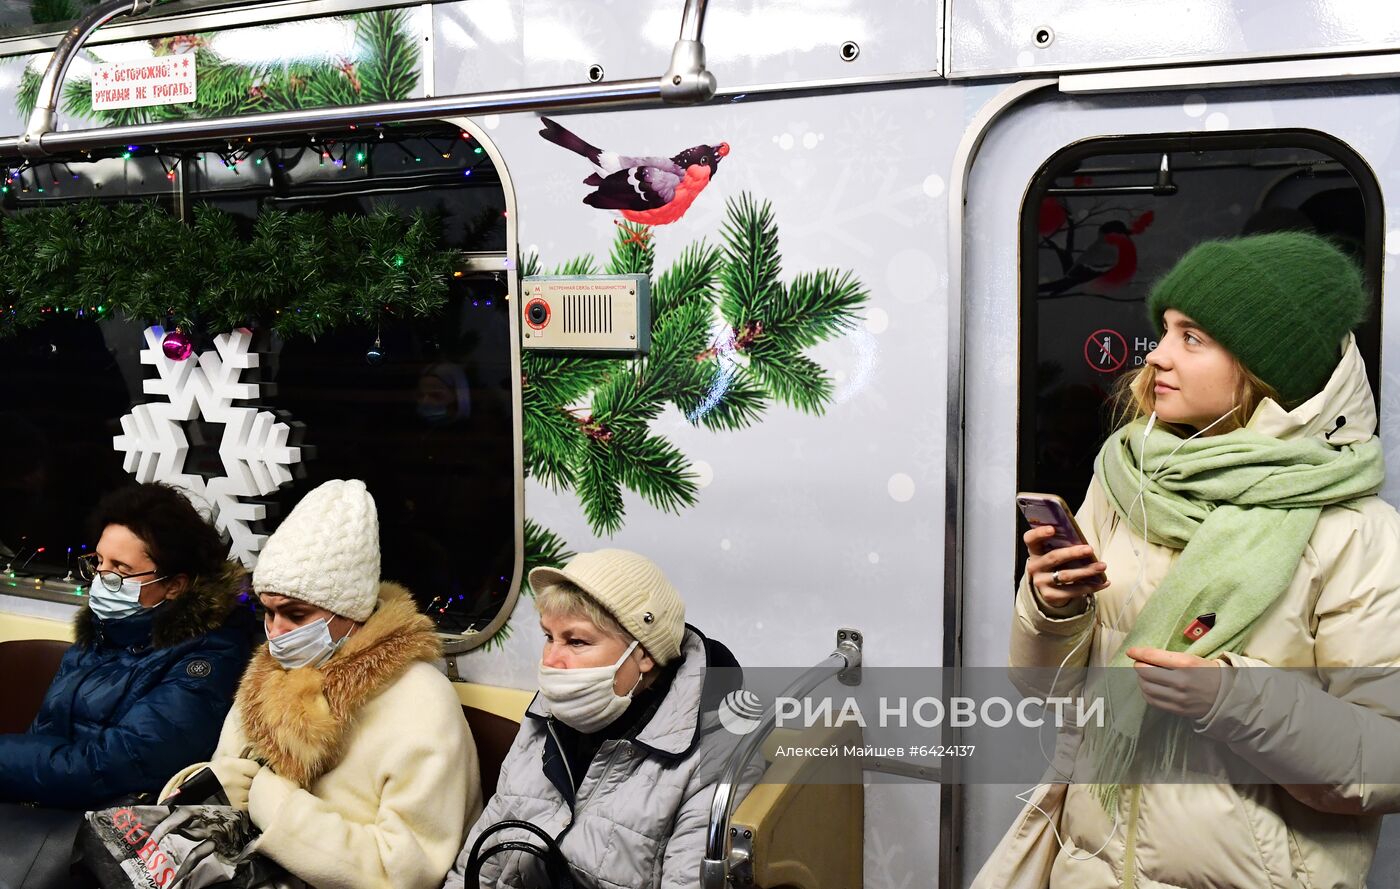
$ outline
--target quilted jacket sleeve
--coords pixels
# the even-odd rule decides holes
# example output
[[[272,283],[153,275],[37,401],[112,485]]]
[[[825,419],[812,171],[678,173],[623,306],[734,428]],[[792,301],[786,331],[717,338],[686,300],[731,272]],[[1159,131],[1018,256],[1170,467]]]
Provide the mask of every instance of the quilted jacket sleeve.
[[[738,738],[712,724],[701,743],[686,790],[687,794],[676,816],[672,833],[665,848],[660,885],[662,889],[691,889],[699,885],[702,861],[705,857],[711,806],[715,796],[716,787]],[[735,810],[763,775],[762,757],[749,763],[740,775],[734,801]]]
[[[526,768],[539,768],[538,734],[531,725],[533,720],[526,718],[502,764],[497,784],[498,792],[488,799],[481,814],[469,828],[465,841],[451,869],[446,876],[442,889],[466,889],[466,873],[470,851],[482,831],[502,820],[522,817],[523,813],[512,810],[511,802],[498,789],[507,784],[508,775],[515,770]],[[491,861],[489,870],[499,871],[501,866],[499,861]],[[504,835],[497,835],[501,841],[511,838]],[[489,838],[486,845],[492,844]]]
[[[1324,515],[1310,545],[1318,557],[1315,582],[1319,590],[1313,618],[1315,671],[1285,671],[1235,652],[1221,656],[1232,667],[1213,708],[1196,723],[1196,730],[1224,743],[1306,805],[1326,813],[1381,813],[1400,812],[1400,516],[1375,498],[1356,510],[1336,510]]]
[[[0,800],[72,808],[96,808],[122,795],[158,790],[169,776],[195,758],[205,757],[212,751],[241,672],[244,655],[232,642],[221,641],[192,650],[171,665],[162,681],[126,707],[124,718],[94,737],[80,740],[37,732],[0,736]],[[82,693],[80,652],[71,649],[50,689],[49,696]],[[64,702],[45,701],[46,710]]]
[[[221,759],[232,759],[243,758],[247,742],[242,729],[242,718],[240,712],[236,706],[226,716],[217,744],[209,761],[201,761],[185,766],[169,778],[157,797],[160,801],[171,796],[185,781],[204,768]]]

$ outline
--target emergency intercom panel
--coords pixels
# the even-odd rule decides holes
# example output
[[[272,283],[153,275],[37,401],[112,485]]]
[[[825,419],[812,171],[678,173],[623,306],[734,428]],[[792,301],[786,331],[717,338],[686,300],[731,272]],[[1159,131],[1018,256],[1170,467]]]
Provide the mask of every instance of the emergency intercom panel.
[[[646,354],[650,345],[650,283],[647,275],[529,276],[523,279],[522,319],[523,349],[599,351]]]

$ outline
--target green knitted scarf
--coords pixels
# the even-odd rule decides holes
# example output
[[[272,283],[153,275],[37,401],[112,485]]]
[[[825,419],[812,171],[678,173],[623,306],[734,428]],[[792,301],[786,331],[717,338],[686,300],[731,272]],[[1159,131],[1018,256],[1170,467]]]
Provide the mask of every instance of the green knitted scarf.
[[[1098,798],[1109,812],[1116,807],[1119,785],[1133,772],[1158,775],[1140,760],[1164,769],[1184,768],[1185,720],[1148,706],[1125,651],[1134,646],[1147,646],[1211,658],[1226,650],[1238,650],[1257,620],[1288,586],[1324,507],[1351,501],[1377,492],[1384,478],[1382,450],[1377,439],[1334,448],[1321,439],[1280,440],[1246,429],[1185,441],[1160,427],[1145,436],[1145,420],[1139,419],[1110,436],[1096,459],[1096,474],[1114,511],[1150,542],[1182,550],[1178,560],[1157,589],[1138,593],[1149,597],[1096,688],[1105,699],[1105,725],[1087,724],[1084,744],[1092,756]],[[1193,642],[1182,633],[1199,614],[1215,613],[1215,627]]]

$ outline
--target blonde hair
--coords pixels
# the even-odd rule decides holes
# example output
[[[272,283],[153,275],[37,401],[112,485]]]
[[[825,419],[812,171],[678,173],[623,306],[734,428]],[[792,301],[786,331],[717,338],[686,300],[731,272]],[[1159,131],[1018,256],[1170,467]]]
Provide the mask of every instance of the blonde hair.
[[[1150,415],[1155,408],[1155,367],[1146,363],[1142,368],[1118,378],[1111,399],[1114,429],[1120,428],[1142,417]],[[1283,404],[1281,397],[1275,389],[1250,371],[1237,359],[1231,356],[1239,380],[1234,399],[1236,407],[1230,416],[1214,427],[1214,431],[1223,433],[1244,427],[1262,402],[1267,398]],[[1157,426],[1167,428],[1180,437],[1187,437],[1194,431],[1179,424],[1167,423],[1159,420]]]
[[[591,622],[603,633],[630,643],[634,638],[620,623],[591,596],[577,585],[567,581],[556,581],[536,593],[536,606],[541,616],[558,617],[581,617]]]

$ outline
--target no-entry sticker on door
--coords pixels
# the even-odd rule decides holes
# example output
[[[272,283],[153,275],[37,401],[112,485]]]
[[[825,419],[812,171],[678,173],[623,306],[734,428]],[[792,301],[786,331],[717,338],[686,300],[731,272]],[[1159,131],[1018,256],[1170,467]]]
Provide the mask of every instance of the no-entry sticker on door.
[[[1126,360],[1128,352],[1126,340],[1120,333],[1111,329],[1100,329],[1095,331],[1086,339],[1084,347],[1084,357],[1089,366],[1096,371],[1104,373],[1112,373],[1122,367]]]

